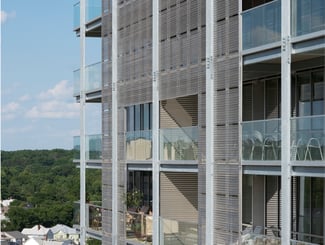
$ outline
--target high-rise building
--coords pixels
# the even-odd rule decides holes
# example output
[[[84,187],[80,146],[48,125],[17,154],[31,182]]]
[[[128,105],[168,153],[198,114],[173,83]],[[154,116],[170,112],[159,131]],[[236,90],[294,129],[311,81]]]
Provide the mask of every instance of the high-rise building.
[[[325,0],[152,0],[81,0],[75,7],[76,24],[74,30],[80,38],[81,66],[77,73],[75,97],[80,104],[80,134],[74,147],[80,150],[80,230],[83,243],[87,236],[102,240],[102,244],[275,244],[325,244],[325,99]],[[102,201],[96,205],[87,200],[85,172],[98,167],[102,173]],[[98,135],[88,135],[85,126],[88,118],[84,108],[87,103],[100,103],[102,128]],[[101,38],[101,63],[86,66],[86,43],[87,38]]]

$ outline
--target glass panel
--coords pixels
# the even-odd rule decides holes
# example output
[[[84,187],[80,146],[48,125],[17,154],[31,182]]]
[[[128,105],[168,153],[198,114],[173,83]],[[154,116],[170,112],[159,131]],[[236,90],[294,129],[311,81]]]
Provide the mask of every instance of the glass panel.
[[[243,50],[244,50],[280,41],[281,33],[281,0],[277,0],[252,9],[247,10],[242,13],[243,28]]]
[[[96,90],[101,90],[102,84],[102,63],[100,62],[88,66],[85,68],[86,80],[85,78],[86,83],[85,84],[85,88],[86,92],[88,92]]]
[[[245,122],[242,123],[242,156],[243,160],[281,160],[281,146],[280,119],[271,119],[269,120],[265,120]]]
[[[299,187],[298,191],[299,203],[299,209],[298,232],[296,235],[296,239],[300,241],[309,242],[315,244],[323,244],[324,234],[324,178],[299,177]]]
[[[150,129],[149,126],[149,119],[150,121],[149,116],[150,118],[149,109],[149,104],[144,104],[143,107],[143,128],[144,130],[148,130]]]
[[[128,107],[127,108],[127,131],[134,131],[134,106],[130,106]]]
[[[152,241],[152,224],[153,222],[152,213],[150,213],[144,212],[140,210],[139,212],[129,211],[126,212],[125,223],[126,221],[126,236],[127,240],[133,240],[137,242],[137,244],[147,244]]]
[[[86,144],[85,148],[86,154],[86,160],[97,160],[101,159],[102,155],[102,142],[101,135],[97,134],[99,135],[86,135]],[[74,159],[78,160],[79,158],[80,160],[80,136],[75,136],[73,140],[74,142]]]
[[[77,70],[76,70],[73,72],[74,80],[73,92],[73,96],[79,96],[80,94],[80,69],[79,69]]]
[[[80,158],[80,136],[74,136],[73,139],[73,145],[74,155],[74,159],[79,160]]]
[[[198,160],[198,127],[184,127],[182,128],[176,128],[160,129],[160,160]]]
[[[88,210],[88,227],[94,230],[101,230],[102,228],[102,210],[101,206],[99,206],[91,204],[87,204]]]
[[[88,22],[92,20],[101,16],[101,0],[88,0],[86,4],[87,5],[86,10],[86,22]]]
[[[88,142],[88,156],[89,154],[88,160],[92,160],[101,159],[102,157],[102,140],[101,135],[88,135],[86,138],[86,142]]]
[[[140,105],[135,105],[135,118],[134,116],[135,120],[135,131],[139,131],[141,128],[140,129],[141,121],[141,116]]]
[[[292,30],[293,36],[298,36],[324,30],[325,26],[325,0],[293,0],[292,3],[293,10],[292,11]]]
[[[325,148],[325,114],[320,116],[314,116],[293,118],[291,121],[291,160],[303,161],[324,160]]]
[[[161,239],[162,239],[161,244],[184,244],[191,245],[198,244],[198,225],[195,223],[186,222],[168,219],[161,217],[160,218],[160,234],[162,234]]]
[[[248,225],[252,225],[252,196],[253,180],[252,175],[243,175],[243,196],[242,209],[243,209],[242,213],[243,217],[242,216],[243,224]]]
[[[73,22],[74,20],[73,24],[73,28],[76,29],[80,26],[80,2],[79,2],[75,4],[74,3],[73,10],[74,13],[73,18],[74,16]]]
[[[150,130],[140,130],[138,131],[132,131],[126,132],[126,154],[127,160],[148,160],[152,159],[152,131]]]
[[[312,189],[311,198],[311,234],[322,236],[324,236],[323,231],[324,231],[323,226],[324,228],[324,179],[320,178],[312,178],[311,183],[311,191]],[[323,241],[323,239],[313,237],[312,240],[313,243],[317,243],[321,244]]]

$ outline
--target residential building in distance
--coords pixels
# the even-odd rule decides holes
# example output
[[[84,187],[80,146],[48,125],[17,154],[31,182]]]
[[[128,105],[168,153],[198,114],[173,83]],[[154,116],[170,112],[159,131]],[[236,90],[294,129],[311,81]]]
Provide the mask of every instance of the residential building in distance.
[[[80,198],[77,215],[82,244],[89,237],[101,240],[102,244],[200,244],[204,245],[225,244],[325,244],[325,81],[325,0],[214,0],[81,0],[75,6],[74,30],[80,40],[80,69],[75,71],[75,97],[80,106],[80,135],[75,138],[76,160],[80,168]],[[86,173],[94,168],[102,170],[102,201],[97,205],[87,199]],[[86,129],[87,120],[86,105],[98,102],[102,109],[101,130],[97,135],[89,135]],[[101,41],[101,60],[92,66],[87,63],[86,40],[98,37]]]
[[[53,240],[53,233],[50,228],[47,228],[41,225],[36,225],[31,228],[25,228],[20,232],[23,234],[29,237],[29,238],[33,238],[41,240]]]

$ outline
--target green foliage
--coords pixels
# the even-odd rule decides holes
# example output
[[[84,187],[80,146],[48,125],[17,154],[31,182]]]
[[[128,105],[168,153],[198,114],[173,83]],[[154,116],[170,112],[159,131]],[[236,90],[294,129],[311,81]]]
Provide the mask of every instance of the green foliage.
[[[86,244],[89,245],[101,245],[101,241],[100,240],[92,239],[94,238],[89,238],[88,240],[87,238]]]
[[[138,208],[139,207],[141,203],[143,198],[143,194],[140,190],[136,189],[132,189],[134,190],[127,192],[124,196],[124,202],[127,207],[127,208],[134,207]]]
[[[74,201],[79,200],[79,182],[80,178],[78,169],[73,162],[73,150],[68,150],[57,149],[53,150],[39,150],[1,151],[1,191],[2,199],[7,199],[12,198],[16,200],[11,204],[7,216],[10,222],[2,222],[1,227],[2,230],[19,230],[39,224],[49,227],[59,223],[72,226]],[[92,192],[91,198],[96,198],[101,201],[101,171],[87,171],[87,190]]]

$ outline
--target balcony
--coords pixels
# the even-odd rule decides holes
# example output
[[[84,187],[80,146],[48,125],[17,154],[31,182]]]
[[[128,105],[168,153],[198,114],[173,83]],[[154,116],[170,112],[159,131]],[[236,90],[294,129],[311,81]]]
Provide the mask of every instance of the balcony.
[[[267,244],[278,245],[282,244],[281,238],[280,236],[281,230],[273,227],[252,226],[248,226],[244,225],[244,229],[242,233],[241,240],[241,244],[248,244],[252,245]],[[314,245],[322,243],[323,239],[323,236],[298,232],[291,232],[291,236],[296,239],[290,239],[290,245]]]
[[[160,129],[160,159],[165,161],[184,160],[198,160],[198,129],[196,125],[192,127],[174,128],[170,128]]]
[[[127,240],[132,241],[134,241],[138,243],[147,244],[151,242],[152,242],[152,227],[153,219],[152,215],[148,214],[146,214],[143,212],[136,212],[128,211],[125,218],[126,224],[126,236]]]
[[[100,92],[102,88],[102,64],[103,63],[99,62],[98,63],[92,64],[85,67],[85,92],[88,100],[94,100],[98,99],[99,96],[100,98]],[[73,96],[75,97],[79,97],[80,95],[80,69],[74,71],[74,91]]]
[[[292,22],[292,36],[295,37],[325,30],[325,2],[322,0],[292,0],[292,17],[291,15]]]
[[[152,131],[150,130],[141,130],[139,131],[132,131],[126,132],[126,150],[127,160],[148,160],[152,159]]]
[[[242,159],[245,161],[281,161],[281,135],[280,131],[281,123],[280,119],[272,119],[270,120],[266,120],[243,122],[242,125]],[[323,161],[325,154],[325,115],[321,115],[317,116],[312,116],[292,118],[291,121],[291,140],[290,138],[291,145],[290,147],[291,161]]]
[[[101,202],[93,202],[89,203],[86,203],[86,226],[87,228],[93,230],[91,231],[97,232],[102,230],[102,211]],[[80,223],[80,202],[75,202],[74,205],[74,214],[73,223],[78,226]]]
[[[242,13],[242,19],[243,27],[242,25],[243,38],[242,42],[243,50],[246,50],[274,43],[279,42],[281,38],[281,0],[277,0],[254,8],[247,10]]]
[[[318,116],[312,116],[292,118],[291,121],[291,161],[323,161],[325,154],[325,115],[320,115]]]
[[[85,18],[86,30],[86,34],[87,36],[100,37],[101,35],[101,19],[102,11],[101,0],[87,0],[86,3],[86,14]],[[79,34],[80,30],[80,2],[77,2],[73,7],[74,16],[73,21],[73,28],[75,32],[76,30],[77,35]]]
[[[185,222],[181,221],[167,219],[160,217],[160,232],[161,236],[162,244],[184,244],[191,245],[198,244],[198,227],[196,223]]]
[[[242,124],[242,159],[250,161],[264,161],[268,160],[275,161],[279,161],[280,159],[281,148],[280,119],[271,119],[269,120],[264,120],[244,122]]]
[[[86,144],[85,148],[86,154],[86,161],[93,160],[93,161],[97,161],[102,159],[102,139],[100,134],[96,135],[86,135]],[[74,159],[76,160],[80,160],[80,136],[75,136],[73,140],[74,142],[74,148],[73,146],[74,152]]]

